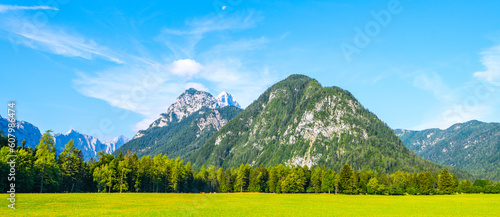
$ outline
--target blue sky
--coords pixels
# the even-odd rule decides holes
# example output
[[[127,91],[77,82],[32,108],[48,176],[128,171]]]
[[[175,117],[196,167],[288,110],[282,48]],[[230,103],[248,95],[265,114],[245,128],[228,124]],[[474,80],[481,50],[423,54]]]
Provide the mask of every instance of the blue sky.
[[[194,87],[216,95],[224,90],[231,92],[242,106],[247,106],[271,85],[293,74],[304,74],[316,79],[324,86],[337,86],[349,90],[364,105],[392,128],[421,129],[434,127],[446,128],[455,123],[475,119],[488,122],[500,122],[500,1],[483,1],[479,4],[468,1],[420,1],[416,0],[364,1],[251,1],[247,0],[163,1],[79,1],[75,0],[35,1],[4,1],[0,5],[0,79],[3,87],[0,101],[6,105],[0,113],[4,118],[7,113],[7,103],[11,100],[16,101],[18,118],[33,123],[43,131],[49,129],[63,133],[72,128],[105,140],[120,135],[131,137],[140,129],[147,126],[187,88]]]

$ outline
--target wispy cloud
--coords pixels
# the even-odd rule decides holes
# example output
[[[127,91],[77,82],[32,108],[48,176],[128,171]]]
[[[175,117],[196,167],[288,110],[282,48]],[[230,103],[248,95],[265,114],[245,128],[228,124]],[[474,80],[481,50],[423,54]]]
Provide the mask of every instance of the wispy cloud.
[[[171,96],[183,89],[185,85],[173,81],[170,75],[162,65],[144,65],[137,67],[129,65],[111,68],[95,73],[87,73],[81,72],[77,73],[78,78],[73,81],[76,89],[84,95],[95,98],[101,99],[107,102],[112,106],[124,109],[150,117],[158,115],[165,107],[165,103],[161,106],[159,106],[163,100],[167,102],[172,100]]]
[[[40,26],[35,25],[24,18],[12,17],[8,17],[0,21],[0,31],[4,31],[8,33],[3,36],[13,44],[25,46],[35,49],[60,55],[71,57],[78,57],[90,60],[97,57],[121,64],[123,62],[117,53],[106,47],[98,44],[94,41],[76,34],[68,34],[64,29],[48,25]]]
[[[131,127],[133,131],[146,127],[174,101],[176,97],[186,89],[191,87],[204,91],[213,90],[212,95],[224,90],[232,93],[242,106],[247,106],[261,93],[278,78],[276,73],[271,73],[269,68],[264,65],[256,65],[244,54],[253,51],[262,49],[270,42],[265,36],[254,38],[231,38],[231,32],[244,30],[255,26],[263,17],[258,13],[250,11],[248,12],[234,13],[223,18],[214,16],[192,19],[187,21],[184,27],[178,29],[168,28],[163,28],[155,39],[156,42],[169,48],[170,53],[157,53],[149,56],[150,51],[137,40],[135,46],[140,57],[129,52],[125,53],[119,53],[80,34],[69,34],[70,30],[51,25],[40,27],[26,21],[30,19],[9,16],[5,19],[0,20],[0,30],[8,33],[3,35],[15,44],[29,47],[34,49],[69,57],[77,57],[91,60],[99,58],[120,64],[106,69],[90,72],[77,71],[77,78],[73,80],[73,86],[77,91],[86,96],[103,100],[112,106],[140,114],[144,117],[142,121]],[[197,49],[197,44],[206,37],[225,38],[212,46],[205,46]],[[22,10],[10,8],[8,10]],[[162,55],[162,59],[156,58]]]
[[[486,70],[473,73],[472,79],[461,87],[451,88],[444,83],[440,76],[436,73],[419,73],[414,80],[414,86],[430,92],[440,102],[438,106],[429,109],[426,116],[421,124],[415,127],[415,129],[437,128],[445,129],[456,123],[465,122],[471,120],[491,120],[493,115],[498,114],[500,101],[500,46],[495,46],[481,53],[481,62]]]
[[[474,75],[477,78],[486,82],[488,82],[495,85],[500,86],[500,45],[493,47],[481,53],[482,55],[481,62],[487,70],[483,71],[475,72]]]
[[[197,43],[204,39],[209,33],[218,32],[223,35],[229,30],[242,30],[252,27],[262,18],[255,13],[250,12],[246,14],[233,15],[222,20],[216,17],[207,17],[186,22],[186,28],[180,29],[164,28],[156,39],[156,41],[168,47],[172,52],[168,57],[161,60],[146,58],[138,59],[132,64],[127,61],[122,66],[108,69],[95,73],[89,72],[85,73],[81,72],[74,81],[75,88],[84,95],[104,100],[113,106],[135,112],[143,115],[144,119],[132,127],[132,130],[142,129],[146,127],[174,101],[176,97],[186,89],[191,87],[206,91],[211,90],[213,95],[225,90],[234,95],[242,106],[246,106],[250,103],[271,84],[275,82],[277,78],[276,73],[271,73],[268,67],[251,64],[248,58],[243,58],[246,51],[264,48],[268,41],[265,37],[253,39],[239,39],[225,40],[212,46],[206,47],[202,50],[195,49]]]
[[[218,33],[229,30],[241,30],[250,28],[255,26],[255,25],[264,18],[258,13],[251,11],[247,13],[233,14],[224,18],[216,16],[210,16],[202,18],[198,18],[187,21],[184,29],[180,29],[164,28],[159,36],[156,37],[156,40],[166,45],[173,54],[175,59],[193,58],[196,50],[196,45],[207,35],[211,33]]]
[[[55,7],[47,6],[27,6],[9,5],[0,5],[0,13],[5,13],[9,11],[28,10],[53,10],[58,11],[59,9]]]
[[[421,71],[421,73],[416,76],[415,76],[413,85],[418,88],[428,91],[433,94],[434,97],[438,99],[442,102],[449,102],[453,100],[454,97],[455,99],[455,94],[453,90],[444,83],[442,79],[437,73],[433,72],[429,72],[423,73]]]

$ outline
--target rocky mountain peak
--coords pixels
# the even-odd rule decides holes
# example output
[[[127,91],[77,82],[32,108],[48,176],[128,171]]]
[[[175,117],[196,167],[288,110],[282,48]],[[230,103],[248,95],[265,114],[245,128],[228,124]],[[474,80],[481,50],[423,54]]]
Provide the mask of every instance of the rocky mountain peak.
[[[229,105],[234,106],[238,108],[242,108],[241,107],[234,99],[234,96],[231,94],[225,91],[223,91],[217,96],[218,106],[220,107],[231,106]]]
[[[184,118],[196,112],[205,107],[210,109],[221,108],[230,105],[241,108],[239,104],[235,101],[233,96],[224,90],[217,98],[213,97],[209,92],[201,91],[191,88],[183,92],[175,101],[172,105],[170,105],[165,113],[160,114],[160,117],[151,124],[148,128],[168,126],[172,122],[180,122]],[[134,138],[141,134],[139,132]]]

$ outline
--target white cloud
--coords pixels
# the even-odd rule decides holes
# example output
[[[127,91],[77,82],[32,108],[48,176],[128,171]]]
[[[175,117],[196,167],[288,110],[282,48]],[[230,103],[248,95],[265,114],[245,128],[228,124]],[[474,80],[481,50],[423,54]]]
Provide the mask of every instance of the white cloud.
[[[130,127],[134,130],[144,129],[173,103],[175,99],[186,89],[193,88],[204,91],[215,90],[211,93],[215,95],[224,90],[231,92],[242,106],[246,106],[258,97],[268,86],[276,81],[277,75],[270,73],[266,66],[259,66],[252,63],[242,54],[249,50],[261,49],[268,42],[267,38],[226,40],[212,46],[205,47],[204,51],[195,51],[194,47],[206,34],[210,32],[250,28],[260,19],[251,13],[246,16],[236,16],[222,20],[215,18],[198,19],[188,22],[186,30],[164,29],[157,40],[167,45],[172,51],[173,55],[161,61],[145,58],[133,58],[132,64],[128,58],[122,66],[108,69],[95,73],[86,73],[80,72],[74,82],[75,88],[84,95],[104,100],[111,105],[141,114],[145,119]]]
[[[194,60],[188,59],[180,59],[182,60],[177,60],[172,63],[170,67],[170,69],[171,73],[180,76],[187,77],[191,77],[199,73],[203,68],[203,66]]]
[[[481,53],[482,57],[481,59],[481,63],[483,64],[486,69],[485,71],[479,71],[474,73],[474,76],[477,78],[496,85],[500,86],[500,45],[491,48]]]
[[[118,54],[104,46],[98,44],[92,40],[87,39],[82,36],[68,34],[63,29],[49,26],[46,25],[40,26],[24,20],[16,18],[10,18],[0,21],[0,29],[2,29],[9,33],[7,36],[9,40],[13,43],[56,54],[71,57],[80,57],[86,59],[92,59],[95,57],[103,58],[116,63],[123,63]]]
[[[472,120],[490,120],[499,119],[496,115],[500,112],[498,106],[500,103],[500,46],[495,46],[481,53],[481,62],[487,70],[473,73],[473,79],[464,85],[456,88],[451,88],[446,85],[438,74],[434,73],[422,73],[416,76],[414,80],[414,86],[430,92],[439,102],[438,106],[429,108],[421,124],[413,128],[415,129],[439,128],[444,129],[449,127],[454,124],[465,122]]]
[[[9,11],[24,10],[54,10],[58,11],[59,9],[54,7],[48,6],[26,6],[8,5],[0,5],[0,13],[5,13]]]

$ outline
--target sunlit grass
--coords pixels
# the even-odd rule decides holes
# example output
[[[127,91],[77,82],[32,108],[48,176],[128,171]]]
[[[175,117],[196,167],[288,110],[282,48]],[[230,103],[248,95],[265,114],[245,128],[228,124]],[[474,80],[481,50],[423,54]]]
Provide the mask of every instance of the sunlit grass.
[[[126,215],[139,216],[500,216],[500,195],[477,194],[467,195],[415,196],[336,195],[320,194],[259,194],[255,193],[209,194],[174,194],[152,193],[114,193],[110,194],[102,193],[80,194],[17,194],[16,210],[7,209],[8,200],[2,199],[0,211],[1,216],[96,216],[109,215],[122,216]],[[7,194],[1,194],[2,198],[7,198]]]

